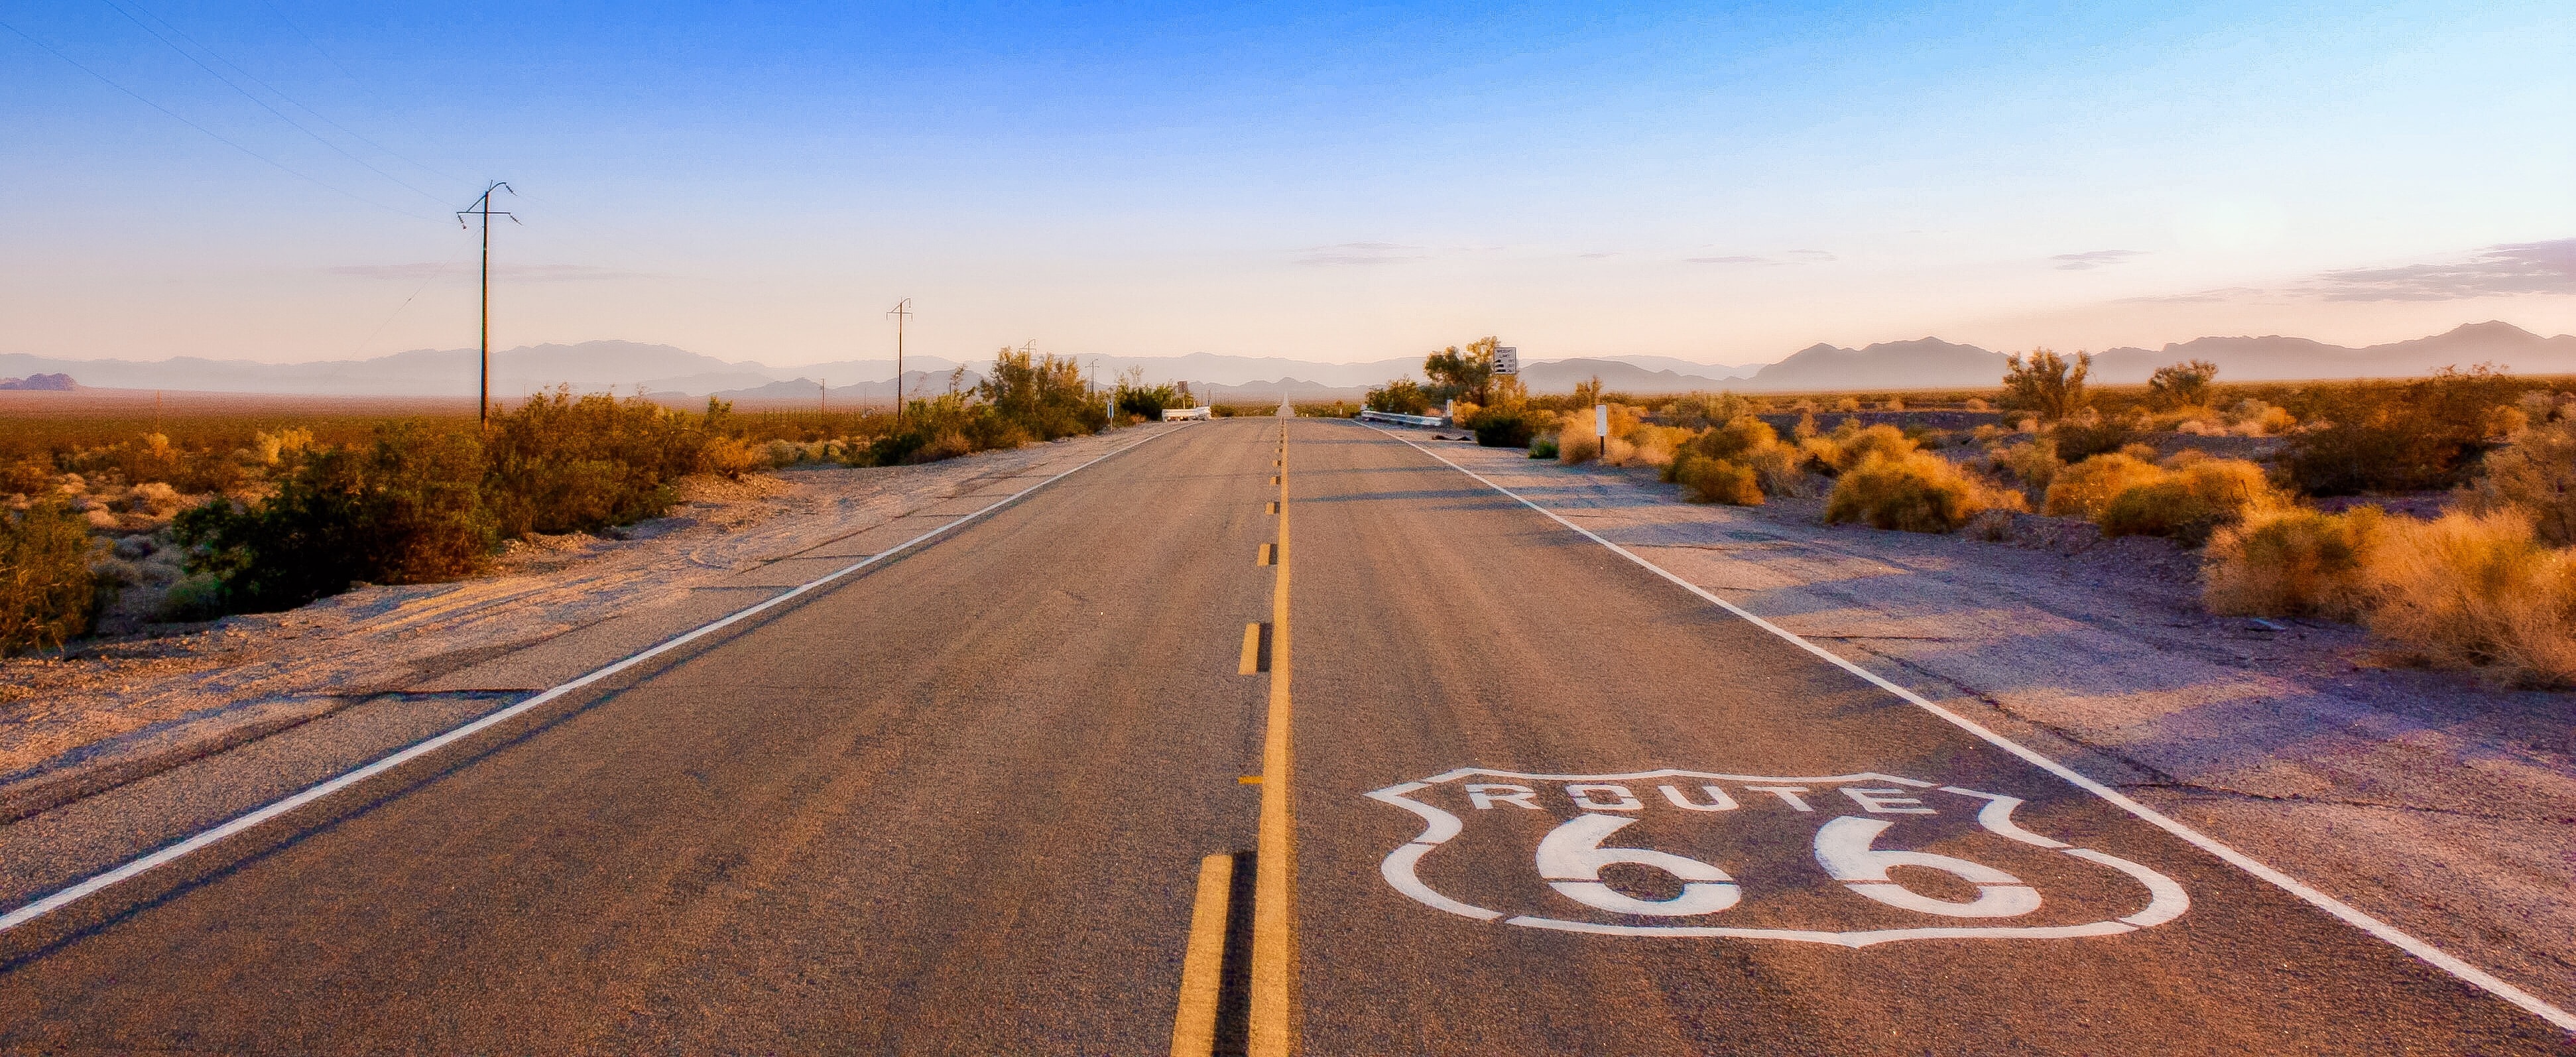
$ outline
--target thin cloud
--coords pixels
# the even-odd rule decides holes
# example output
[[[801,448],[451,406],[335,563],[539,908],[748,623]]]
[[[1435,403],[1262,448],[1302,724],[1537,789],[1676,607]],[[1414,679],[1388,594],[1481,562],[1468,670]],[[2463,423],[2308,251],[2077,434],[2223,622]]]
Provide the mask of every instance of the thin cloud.
[[[1788,256],[1816,262],[1830,262],[1839,260],[1837,256],[1829,252],[1818,250],[1799,249],[1789,251]]]
[[[2049,259],[2060,263],[2055,266],[2061,270],[2086,270],[2123,263],[2135,257],[2144,255],[2145,251],[2110,249],[2055,255]]]
[[[1785,263],[1774,259],[1756,256],[1717,256],[1713,257],[1693,257],[1684,259],[1689,263],[1704,264],[1766,266],[1775,266]]]
[[[1612,257],[1619,255],[1616,251],[1606,251],[1604,252],[1589,252],[1578,254],[1578,258],[1583,259],[1602,259]]]
[[[647,273],[587,265],[557,264],[502,264],[493,266],[492,273],[495,278],[528,281],[584,281],[644,277]],[[447,271],[469,276],[477,270],[471,265],[449,263],[424,262],[403,264],[331,266],[324,270],[331,274],[355,278],[387,280],[423,281]]]
[[[2263,296],[2268,292],[2260,288],[2244,287],[2230,287],[2213,289],[2190,293],[2131,297],[2119,299],[2114,303],[2129,304],[2181,304],[2214,303],[2246,300]]]
[[[2448,264],[2425,264],[2383,268],[2342,269],[2320,273],[2301,292],[2331,301],[2379,302],[2400,301],[2438,301],[2502,295],[2576,293],[2576,237],[2546,241],[2495,245],[2483,248],[2467,261]]]
[[[1316,266],[1374,265],[1409,263],[1427,259],[1426,247],[1380,242],[1354,242],[1309,248],[1295,263]]]

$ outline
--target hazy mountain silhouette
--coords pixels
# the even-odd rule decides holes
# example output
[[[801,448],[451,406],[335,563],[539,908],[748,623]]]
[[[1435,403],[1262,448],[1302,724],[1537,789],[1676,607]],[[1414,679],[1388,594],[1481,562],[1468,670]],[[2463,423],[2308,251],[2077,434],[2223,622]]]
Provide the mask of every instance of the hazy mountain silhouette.
[[[1554,360],[1524,358],[1523,380],[1536,392],[1562,392],[1597,374],[1610,391],[1644,394],[1726,389],[1761,391],[1975,387],[1996,385],[2003,371],[2003,353],[1927,337],[1850,349],[1818,343],[1756,370],[1645,356],[1607,356]],[[643,389],[669,401],[715,395],[742,401],[800,403],[829,383],[832,401],[890,400],[895,366],[891,358],[774,368],[754,361],[727,361],[664,345],[617,340],[518,347],[494,352],[493,393],[509,398],[567,383],[579,391]],[[2493,362],[2523,374],[2576,373],[2576,336],[2541,337],[2505,322],[2464,325],[2445,334],[2354,349],[2293,337],[2205,337],[2150,350],[2126,346],[2099,353],[2093,377],[2105,383],[2140,383],[2158,366],[2196,358],[2218,363],[2222,379],[2236,381],[2421,375],[2445,366]],[[372,359],[279,364],[183,357],[160,361],[88,360],[0,353],[0,377],[67,375],[87,387],[333,395],[473,396],[478,353],[466,350],[412,350]],[[1327,399],[1356,394],[1395,377],[1421,377],[1417,356],[1336,365],[1295,359],[1198,353],[1180,357],[1072,356],[1104,384],[1130,368],[1142,368],[1148,382],[1188,381],[1201,392]],[[907,356],[906,392],[944,393],[957,361],[935,356]],[[961,385],[980,381],[975,361]]]

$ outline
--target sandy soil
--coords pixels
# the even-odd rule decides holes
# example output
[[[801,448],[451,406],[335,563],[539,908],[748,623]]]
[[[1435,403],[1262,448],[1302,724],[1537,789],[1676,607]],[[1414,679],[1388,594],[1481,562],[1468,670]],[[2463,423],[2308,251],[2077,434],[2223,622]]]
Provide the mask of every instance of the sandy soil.
[[[1415,433],[1413,438],[1681,576],[1936,702],[1955,709],[2562,1006],[2576,1003],[2576,694],[2502,690],[2470,674],[2398,668],[2358,629],[2326,622],[2210,617],[2198,607],[2198,556],[2160,538],[2103,539],[2091,524],[2019,514],[2002,542],[1824,525],[1821,499],[1779,500],[1755,509],[1686,504],[1648,471],[1575,469]]]

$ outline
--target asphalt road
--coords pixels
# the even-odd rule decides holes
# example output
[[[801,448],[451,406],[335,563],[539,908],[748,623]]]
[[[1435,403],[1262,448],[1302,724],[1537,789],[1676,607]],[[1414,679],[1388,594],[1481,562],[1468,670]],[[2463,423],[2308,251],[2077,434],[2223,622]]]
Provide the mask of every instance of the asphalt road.
[[[2542,1053],[2564,1048],[2565,1034],[1690,594],[1389,436],[1342,422],[1229,420],[1186,428],[1072,475],[923,549],[0,936],[0,1049],[33,1052],[799,1053],[1126,1054],[1169,1052],[1203,856],[1254,849],[1270,676],[1239,673],[1245,625],[1272,619],[1276,444],[1286,428],[1294,746],[1295,1027],[1308,1054],[2125,1053]],[[1237,900],[1221,1040],[1240,1040],[1248,920]]]

